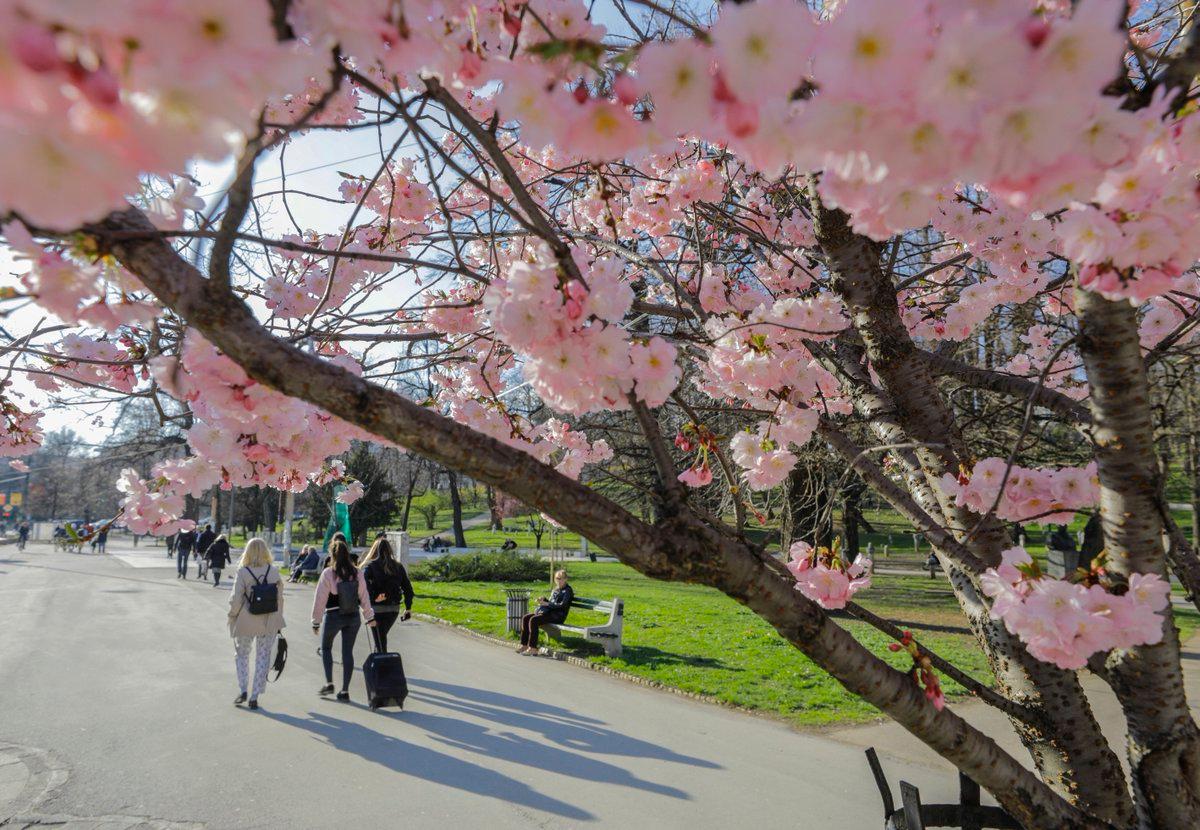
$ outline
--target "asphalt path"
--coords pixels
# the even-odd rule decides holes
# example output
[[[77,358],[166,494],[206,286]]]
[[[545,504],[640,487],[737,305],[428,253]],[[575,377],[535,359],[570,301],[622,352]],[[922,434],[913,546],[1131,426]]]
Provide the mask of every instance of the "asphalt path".
[[[257,713],[237,707],[232,643],[224,626],[228,591],[195,580],[179,581],[161,549],[110,549],[110,555],[60,554],[33,543],[25,552],[0,548],[0,821],[22,812],[5,827],[52,819],[67,827],[256,828],[339,827],[494,828],[609,826],[626,828],[831,827],[881,827],[881,805],[860,748],[764,719],[685,699],[550,659],[517,656],[510,650],[421,621],[398,624],[391,638],[404,656],[412,694],[405,711],[371,712],[364,704],[361,675],[355,677],[350,704],[317,697],[322,672],[308,620],[312,586],[289,586],[284,596],[290,664],[279,683],[270,683]],[[954,777],[932,766],[892,764],[889,772],[919,785],[926,801],[949,800],[957,793]],[[367,655],[366,636],[359,636],[358,661]]]

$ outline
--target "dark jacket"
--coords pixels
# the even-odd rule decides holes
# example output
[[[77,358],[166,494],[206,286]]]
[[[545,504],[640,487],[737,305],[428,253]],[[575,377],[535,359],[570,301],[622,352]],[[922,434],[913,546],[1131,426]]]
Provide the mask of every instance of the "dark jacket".
[[[414,594],[412,585],[406,570],[402,564],[395,563],[398,570],[393,573],[388,573],[383,560],[376,559],[368,563],[363,572],[373,606],[378,611],[398,610],[402,598],[405,610],[411,610]],[[376,603],[376,597],[382,594],[388,598],[382,603]]]
[[[314,548],[310,550],[308,554],[303,559],[296,564],[296,571],[316,571],[320,570],[321,563],[320,552]]]
[[[570,609],[571,603],[574,598],[574,593],[569,583],[565,583],[561,588],[556,588],[551,594],[547,602],[539,605],[538,612],[546,617],[548,622],[561,623],[565,621]]]
[[[230,547],[227,540],[213,541],[207,548],[205,553],[210,567],[214,569],[221,569],[231,562]]]
[[[176,550],[185,553],[190,553],[195,545],[196,539],[196,535],[194,531],[183,531],[178,534],[176,541]]]
[[[200,533],[196,541],[196,549],[201,555],[205,554],[209,547],[214,541],[217,534],[211,530],[207,529]]]

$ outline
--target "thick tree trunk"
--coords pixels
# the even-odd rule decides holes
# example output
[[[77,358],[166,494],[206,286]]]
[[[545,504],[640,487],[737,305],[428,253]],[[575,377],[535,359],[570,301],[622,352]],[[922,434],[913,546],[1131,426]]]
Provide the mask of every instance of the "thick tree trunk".
[[[879,244],[852,232],[845,213],[822,206],[814,185],[809,191],[817,239],[825,255],[833,289],[841,295],[866,355],[882,385],[880,406],[885,407],[884,431],[890,444],[899,444],[914,455],[925,481],[913,491],[932,498],[950,530],[985,564],[998,564],[1001,551],[1011,543],[1003,524],[993,516],[981,517],[956,503],[939,485],[942,474],[958,475],[959,467],[971,461],[952,413],[939,392],[926,362],[920,359],[899,314],[895,288],[881,267]],[[950,569],[951,583],[1005,696],[1039,713],[1041,725],[1012,721],[1045,780],[1058,791],[1101,818],[1121,827],[1132,821],[1132,807],[1120,762],[1105,740],[1076,675],[1035,659],[999,622],[990,619],[975,581],[979,575],[955,566]]]
[[[410,481],[405,491],[400,530],[407,531],[409,527],[410,516],[415,486],[415,481]]]
[[[495,489],[489,486],[486,489],[486,496],[489,513],[489,530],[494,531],[501,531],[503,528],[503,518],[500,512]]]
[[[855,481],[843,488],[843,534],[845,541],[843,552],[845,557],[851,561],[859,554],[860,550],[859,530],[861,518],[861,510],[860,505],[863,489],[862,485]]]
[[[786,484],[786,504],[781,517],[781,543],[785,550],[795,541],[804,541],[815,547],[828,547],[832,541],[832,513],[827,484],[820,466],[807,464],[802,460],[789,474]]]
[[[1100,511],[1110,571],[1123,577],[1138,573],[1168,577],[1163,542],[1163,502],[1161,473],[1155,453],[1148,380],[1139,342],[1137,312],[1128,302],[1114,302],[1082,289],[1076,291],[1076,311],[1080,324],[1079,347],[1088,378],[1095,450],[1101,487]],[[1140,824],[1160,830],[1192,830],[1200,826],[1200,730],[1191,716],[1184,691],[1178,636],[1169,605],[1162,618],[1163,636],[1161,643],[1112,653],[1106,661],[1107,678],[1125,709],[1129,732],[1128,751]]]
[[[455,543],[455,547],[462,548],[466,547],[465,535],[463,526],[462,505],[458,484],[458,474],[453,470],[448,470],[449,490],[452,514],[452,527]]]

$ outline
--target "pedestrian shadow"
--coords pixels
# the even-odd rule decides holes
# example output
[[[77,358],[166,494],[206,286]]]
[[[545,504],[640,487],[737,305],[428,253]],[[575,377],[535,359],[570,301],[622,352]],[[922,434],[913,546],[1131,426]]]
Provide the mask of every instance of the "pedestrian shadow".
[[[564,708],[529,699],[483,689],[422,679],[409,679],[411,696],[435,706],[513,728],[542,734],[546,739],[560,746],[599,754],[646,758],[711,769],[722,769],[721,765],[705,759],[680,754],[666,747],[620,733],[606,727],[603,721],[581,715]]]
[[[613,764],[563,749],[548,743],[532,740],[512,732],[494,732],[484,725],[464,720],[419,712],[408,712],[403,719],[406,723],[423,728],[448,746],[463,749],[494,758],[584,780],[634,788],[660,795],[685,800],[691,798],[687,793],[676,788],[640,779],[627,770]]]
[[[357,755],[365,760],[378,764],[394,772],[453,788],[579,821],[594,821],[596,817],[581,808],[538,792],[524,783],[482,766],[377,731],[353,722],[314,712],[303,718],[277,712],[263,711],[263,715],[284,724],[302,729],[324,739],[335,749]]]

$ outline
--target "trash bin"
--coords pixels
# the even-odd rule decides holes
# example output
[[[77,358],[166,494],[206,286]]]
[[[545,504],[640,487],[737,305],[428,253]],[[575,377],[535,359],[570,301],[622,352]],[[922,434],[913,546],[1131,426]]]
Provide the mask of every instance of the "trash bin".
[[[530,589],[520,589],[510,588],[505,590],[507,601],[507,628],[509,632],[520,634],[522,616],[527,615],[530,596]]]
[[[1051,577],[1061,579],[1071,575],[1079,566],[1079,554],[1075,551],[1060,550],[1051,548],[1047,552],[1047,572]]]

